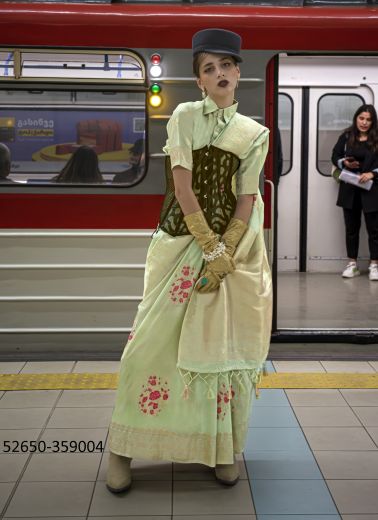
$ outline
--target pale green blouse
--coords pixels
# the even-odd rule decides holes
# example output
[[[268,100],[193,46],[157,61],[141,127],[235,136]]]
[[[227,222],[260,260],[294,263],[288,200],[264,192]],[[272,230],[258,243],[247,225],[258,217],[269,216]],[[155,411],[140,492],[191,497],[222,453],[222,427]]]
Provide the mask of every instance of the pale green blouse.
[[[206,97],[203,101],[180,103],[172,114],[167,126],[168,138],[163,151],[170,156],[171,167],[181,166],[192,171],[192,152],[210,145],[235,154],[240,160],[240,166],[236,176],[236,195],[247,194],[254,194],[258,192],[259,180],[259,175],[264,163],[269,143],[268,135],[270,130],[255,121],[237,112],[238,105],[237,101],[228,108],[220,109],[210,97]]]

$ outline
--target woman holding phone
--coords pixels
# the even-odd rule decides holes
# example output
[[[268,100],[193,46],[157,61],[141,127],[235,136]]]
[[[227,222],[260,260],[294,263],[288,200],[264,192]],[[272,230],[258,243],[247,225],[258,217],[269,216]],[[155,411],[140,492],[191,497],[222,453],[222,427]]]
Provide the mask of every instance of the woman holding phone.
[[[369,280],[378,282],[378,138],[377,115],[373,105],[364,104],[358,108],[354,115],[352,125],[341,134],[333,150],[332,157],[332,162],[336,167],[347,170],[359,176],[359,184],[363,185],[369,181],[374,181],[370,190],[362,189],[358,186],[341,181],[338,194],[337,205],[343,208],[346,234],[346,247],[349,262],[341,275],[345,278],[352,278],[361,274],[357,265],[359,242],[359,235],[361,224],[361,216],[363,212],[369,239],[370,262],[369,271]]]

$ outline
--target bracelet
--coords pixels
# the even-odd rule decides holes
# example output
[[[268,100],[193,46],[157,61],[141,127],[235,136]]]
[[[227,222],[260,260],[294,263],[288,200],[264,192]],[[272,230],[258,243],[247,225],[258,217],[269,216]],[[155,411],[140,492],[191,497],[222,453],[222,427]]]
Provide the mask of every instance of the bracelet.
[[[203,252],[203,258],[208,262],[210,262],[223,255],[223,254],[226,250],[226,246],[223,242],[219,242],[215,248],[214,250],[209,253],[207,253]]]

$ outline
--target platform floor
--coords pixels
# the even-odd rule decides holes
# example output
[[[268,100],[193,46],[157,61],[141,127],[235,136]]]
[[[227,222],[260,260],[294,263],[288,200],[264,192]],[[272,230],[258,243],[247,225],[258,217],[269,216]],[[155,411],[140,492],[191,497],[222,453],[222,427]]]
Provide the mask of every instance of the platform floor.
[[[277,316],[278,328],[369,328],[378,328],[378,322],[376,308],[378,297],[378,281],[373,282],[368,279],[367,272],[361,271],[361,275],[352,279],[343,279],[339,273],[300,273],[296,272],[278,273],[277,278]]]
[[[210,469],[199,465],[193,465],[134,461],[134,485],[128,493],[116,496],[107,491],[104,484],[107,456],[106,437],[115,394],[114,390],[45,390],[0,392],[0,518],[36,519],[161,520],[378,520],[378,389],[262,389],[260,399],[254,401],[244,457],[240,458],[241,480],[234,488],[224,488],[216,482]],[[102,453],[3,454],[4,441],[38,440],[49,442],[54,440],[103,441],[106,450]],[[0,362],[0,373],[22,373],[117,372],[118,362],[69,362]],[[378,362],[297,361],[273,361],[268,364],[269,371],[288,372],[319,372],[377,374]]]

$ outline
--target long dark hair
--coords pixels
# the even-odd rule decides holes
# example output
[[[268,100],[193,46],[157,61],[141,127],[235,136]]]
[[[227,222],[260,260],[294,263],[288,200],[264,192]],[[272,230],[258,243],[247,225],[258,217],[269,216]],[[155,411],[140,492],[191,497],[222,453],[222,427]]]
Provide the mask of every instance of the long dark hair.
[[[353,117],[353,121],[351,126],[344,131],[349,135],[348,141],[348,145],[352,147],[358,143],[359,139],[360,133],[357,127],[357,119],[360,114],[364,112],[368,112],[371,116],[372,124],[368,132],[368,136],[367,143],[370,149],[377,153],[378,149],[378,133],[377,114],[375,109],[373,105],[369,104],[363,104],[358,108]]]
[[[66,164],[59,175],[55,178],[55,182],[62,183],[102,183],[103,179],[98,166],[98,158],[96,152],[90,146],[83,145],[76,150]]]

